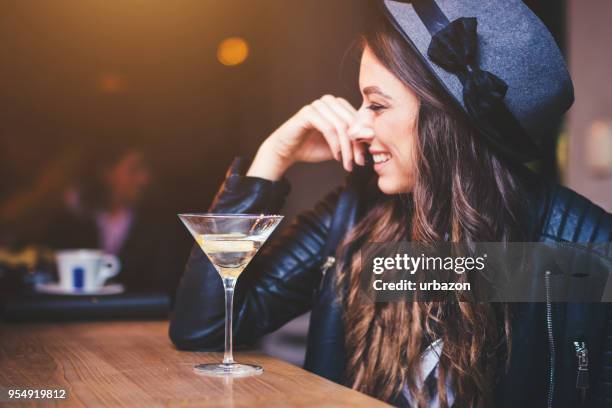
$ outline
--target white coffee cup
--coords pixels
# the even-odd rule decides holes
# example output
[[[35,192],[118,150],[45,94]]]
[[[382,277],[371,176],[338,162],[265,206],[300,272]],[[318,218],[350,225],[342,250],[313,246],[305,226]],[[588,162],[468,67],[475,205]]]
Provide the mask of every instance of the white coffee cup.
[[[118,274],[120,270],[120,261],[115,255],[105,254],[101,250],[80,249],[75,250],[69,250],[57,251],[56,256],[60,285],[63,290],[70,291],[92,292],[100,289],[108,279]]]

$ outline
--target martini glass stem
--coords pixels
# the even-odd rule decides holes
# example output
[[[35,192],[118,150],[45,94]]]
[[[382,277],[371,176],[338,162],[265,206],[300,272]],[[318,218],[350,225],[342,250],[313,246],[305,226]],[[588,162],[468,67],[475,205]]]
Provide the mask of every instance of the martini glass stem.
[[[225,278],[223,281],[225,292],[225,303],[226,307],[225,318],[225,346],[223,364],[228,365],[234,364],[233,355],[232,334],[233,312],[233,304],[234,290],[236,282],[236,279],[229,279]]]

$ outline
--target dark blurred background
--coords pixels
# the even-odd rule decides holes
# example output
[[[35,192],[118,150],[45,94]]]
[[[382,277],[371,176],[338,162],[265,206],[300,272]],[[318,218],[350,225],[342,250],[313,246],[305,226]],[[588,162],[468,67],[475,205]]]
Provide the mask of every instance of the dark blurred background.
[[[339,69],[344,54],[367,15],[370,4],[355,1],[309,2],[263,1],[256,8],[248,1],[90,1],[55,1],[6,1],[0,16],[0,105],[0,198],[11,217],[21,218],[16,232],[40,233],[48,219],[43,216],[52,210],[57,194],[78,175],[83,157],[111,145],[129,145],[143,152],[152,174],[146,198],[148,207],[163,217],[173,217],[177,211],[203,209],[207,207],[232,157],[239,154],[251,156],[261,141],[278,125],[303,105],[327,92],[345,95],[357,103],[355,64],[347,64],[346,73]],[[217,54],[221,42],[230,37],[241,37],[248,46],[248,55],[242,64],[231,66],[221,64]],[[178,230],[168,237],[170,243],[180,237],[187,241],[186,231]],[[6,208],[16,199],[19,208]]]
[[[139,220],[139,232],[146,245],[135,245],[139,259],[153,252],[164,259],[140,269],[157,268],[157,281],[172,294],[193,241],[176,217],[177,212],[206,210],[233,156],[252,156],[266,136],[302,106],[326,93],[343,96],[357,106],[362,102],[357,88],[358,58],[348,50],[376,7],[375,0],[292,1],[284,0],[172,0],[4,0],[0,14],[0,246],[14,254],[30,247],[56,248],[77,245],[61,240],[71,234],[76,243],[87,241],[78,232],[87,229],[63,216],[87,207],[88,188],[114,180],[128,202]],[[607,77],[612,70],[609,42],[612,38],[612,5],[607,0],[529,1],[525,2],[544,20],[567,57],[576,89],[576,103],[556,134],[550,135],[546,159],[532,167],[549,177],[569,185],[611,211],[612,205],[612,88]],[[327,191],[342,182],[343,172],[336,162],[316,165],[296,165],[288,175],[294,188],[284,212],[288,219],[317,201]],[[286,359],[299,363],[307,317],[290,326],[284,336],[267,339],[268,348]],[[141,278],[152,272],[140,270]],[[281,345],[289,344],[287,355]]]

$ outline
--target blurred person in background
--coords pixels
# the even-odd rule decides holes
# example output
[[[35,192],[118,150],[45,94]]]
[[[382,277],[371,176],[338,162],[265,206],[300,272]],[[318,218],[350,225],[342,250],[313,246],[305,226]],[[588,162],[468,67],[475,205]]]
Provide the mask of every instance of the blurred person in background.
[[[63,193],[62,204],[45,234],[45,243],[56,249],[96,248],[106,253],[117,255],[121,259],[122,269],[115,280],[126,285],[128,291],[162,290],[166,287],[165,272],[167,250],[162,244],[163,234],[163,224],[156,220],[155,213],[148,204],[146,196],[152,184],[152,171],[146,159],[144,151],[137,146],[108,144],[104,147],[97,148],[85,155],[78,178],[74,184],[67,186]]]

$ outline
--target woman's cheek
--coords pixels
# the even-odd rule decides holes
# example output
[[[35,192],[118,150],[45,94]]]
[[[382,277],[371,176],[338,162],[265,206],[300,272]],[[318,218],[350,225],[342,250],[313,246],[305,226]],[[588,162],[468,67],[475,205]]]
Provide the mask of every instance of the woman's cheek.
[[[412,170],[411,166],[398,166],[397,173],[396,181],[398,192],[403,193],[412,191],[414,183],[414,174]]]

